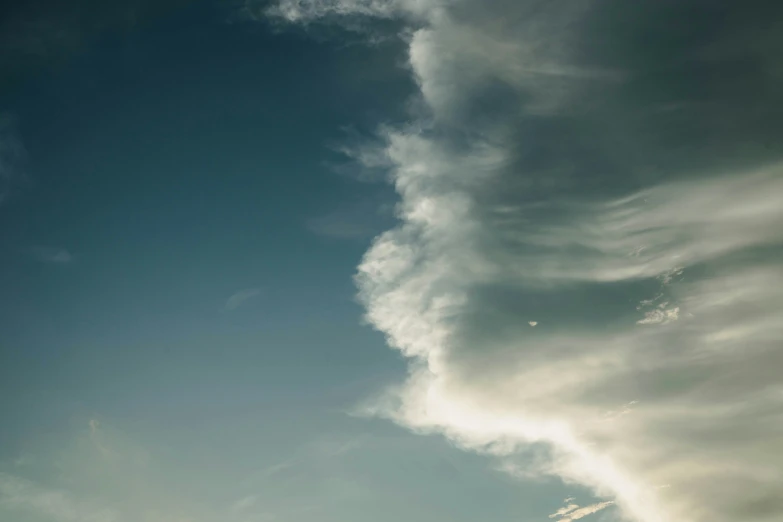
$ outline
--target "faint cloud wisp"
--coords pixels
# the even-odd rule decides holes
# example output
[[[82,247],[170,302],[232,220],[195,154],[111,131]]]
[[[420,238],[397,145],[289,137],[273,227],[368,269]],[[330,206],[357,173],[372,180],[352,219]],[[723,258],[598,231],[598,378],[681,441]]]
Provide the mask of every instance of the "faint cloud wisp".
[[[36,246],[31,249],[31,252],[34,258],[40,262],[54,264],[61,264],[61,265],[70,263],[74,261],[74,256],[66,249],[58,247],[44,246]]]
[[[231,295],[226,301],[223,306],[224,311],[233,311],[244,305],[251,300],[259,296],[261,292],[261,288],[249,288],[240,290]]]

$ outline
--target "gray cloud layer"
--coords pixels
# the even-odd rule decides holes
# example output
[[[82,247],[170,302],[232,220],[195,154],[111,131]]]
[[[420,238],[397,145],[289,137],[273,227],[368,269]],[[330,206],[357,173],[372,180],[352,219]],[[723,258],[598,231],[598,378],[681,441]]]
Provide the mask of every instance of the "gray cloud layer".
[[[783,519],[783,388],[779,374],[783,363],[783,269],[778,256],[783,238],[783,70],[778,59],[783,33],[783,8],[771,2],[664,1],[660,2],[490,0],[282,1],[272,14],[303,22],[331,16],[372,15],[408,19],[409,66],[420,88],[419,112],[408,128],[382,129],[383,150],[355,157],[386,157],[400,198],[400,226],[378,237],[359,267],[357,279],[368,319],[410,360],[410,378],[374,409],[415,430],[442,433],[466,448],[507,456],[509,472],[553,474],[588,487],[617,505],[623,518],[646,522],[778,521]],[[536,442],[548,445],[548,459],[520,464],[514,456]]]

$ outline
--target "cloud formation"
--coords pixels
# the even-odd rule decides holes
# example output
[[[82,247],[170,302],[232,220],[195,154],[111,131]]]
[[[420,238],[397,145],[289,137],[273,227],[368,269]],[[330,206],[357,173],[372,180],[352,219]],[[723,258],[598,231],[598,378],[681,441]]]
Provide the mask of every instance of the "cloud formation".
[[[309,219],[306,224],[308,229],[316,235],[337,239],[360,239],[369,240],[392,222],[393,205],[384,201],[384,197],[368,197],[355,203],[344,204],[339,210]]]
[[[385,157],[399,197],[399,226],[377,237],[358,269],[357,281],[368,320],[410,360],[410,378],[370,409],[418,432],[441,433],[464,448],[501,456],[511,473],[549,475],[589,487],[605,501],[561,514],[572,521],[616,503],[620,517],[639,522],[692,522],[777,521],[783,517],[783,387],[778,373],[783,359],[783,267],[778,260],[783,238],[783,76],[777,57],[783,33],[783,7],[759,1],[731,5],[693,0],[676,2],[456,0],[282,1],[271,13],[296,23],[355,16],[395,17],[407,22],[409,68],[420,89],[416,116],[406,127],[378,130],[383,145],[367,158]],[[530,448],[545,446],[545,458],[529,458]]]
[[[612,501],[605,501],[582,507],[574,503],[568,503],[549,516],[550,519],[557,519],[557,522],[572,522],[593,514],[606,508],[614,504]]]
[[[248,288],[246,289],[240,290],[231,295],[226,301],[224,305],[224,311],[233,311],[244,305],[250,300],[260,295],[261,289],[257,288]]]

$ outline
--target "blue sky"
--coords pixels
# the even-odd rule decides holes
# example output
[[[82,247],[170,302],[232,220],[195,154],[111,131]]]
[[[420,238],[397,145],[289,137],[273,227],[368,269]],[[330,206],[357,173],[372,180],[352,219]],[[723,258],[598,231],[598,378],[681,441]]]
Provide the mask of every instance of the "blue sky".
[[[0,41],[0,461],[0,519],[27,522],[507,521],[772,522],[781,520],[781,364],[783,203],[780,42],[780,6],[757,0],[734,6],[706,2],[346,0],[73,2],[66,7],[44,0],[3,8]]]

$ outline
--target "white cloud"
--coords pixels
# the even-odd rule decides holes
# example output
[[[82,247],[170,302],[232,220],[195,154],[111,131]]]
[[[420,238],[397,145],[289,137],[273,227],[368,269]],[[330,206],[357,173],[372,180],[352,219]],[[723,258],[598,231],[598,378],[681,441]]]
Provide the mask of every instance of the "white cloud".
[[[290,22],[306,23],[327,17],[366,16],[386,18],[416,14],[421,15],[437,7],[440,2],[436,0],[283,0],[266,9],[267,16],[282,18]],[[249,4],[255,3],[250,0]]]
[[[257,288],[248,288],[246,289],[240,290],[231,295],[226,301],[224,305],[224,310],[228,311],[232,311],[237,309],[245,304],[250,300],[256,297],[261,293],[261,289]]]
[[[636,322],[639,324],[664,324],[679,319],[679,307],[675,307],[665,310],[661,309],[657,309],[645,312],[645,317]]]
[[[558,522],[572,522],[598,512],[614,504],[612,501],[605,501],[582,507],[576,504],[570,504],[561,508],[557,511],[549,516],[549,518],[556,518]]]
[[[722,520],[723,513],[738,513],[756,497],[772,496],[780,485],[774,474],[779,467],[776,425],[766,416],[776,408],[777,373],[767,370],[781,362],[774,340],[782,335],[783,301],[773,293],[783,275],[779,267],[757,261],[716,269],[725,257],[750,248],[774,245],[783,224],[773,209],[760,221],[735,219],[730,226],[718,226],[727,211],[724,205],[699,210],[699,219],[710,232],[690,233],[687,228],[696,200],[701,192],[695,188],[687,196],[682,189],[675,191],[682,205],[653,216],[670,222],[651,225],[655,235],[648,254],[628,258],[620,244],[643,233],[642,228],[610,240],[612,228],[591,238],[575,234],[597,257],[547,254],[542,261],[535,245],[544,235],[525,236],[523,229],[515,238],[520,249],[481,250],[476,241],[495,232],[469,212],[452,219],[455,197],[426,198],[428,219],[409,219],[406,225],[379,238],[361,266],[358,279],[371,322],[387,334],[391,344],[420,362],[390,416],[414,429],[441,431],[465,447],[504,453],[520,444],[548,440],[556,453],[549,472],[593,487],[597,493],[613,496],[628,517],[641,521]],[[530,341],[514,325],[513,305],[526,311],[526,293],[560,296],[565,302],[576,297],[562,284],[583,284],[596,300],[607,284],[628,284],[668,273],[678,265],[692,266],[711,261],[717,262],[713,276],[673,285],[670,308],[656,309],[638,322],[667,324],[667,330],[654,332],[616,324],[607,334],[586,325]],[[595,421],[613,397],[643,397],[632,415],[616,415],[610,428]],[[561,241],[590,221],[581,219],[549,231],[547,237],[567,247],[571,240]],[[772,187],[756,192],[762,203],[769,193],[783,194]],[[654,484],[671,483],[676,487],[658,492]],[[484,320],[493,321],[500,327],[485,330]],[[594,311],[588,300],[582,305],[585,314]],[[690,317],[674,326],[684,309]],[[644,214],[648,210],[634,207],[630,214]],[[727,488],[718,501],[708,499]],[[466,162],[457,156],[454,169]]]
[[[684,2],[673,5],[559,1],[465,0],[408,12],[406,2],[304,2],[290,21],[350,13],[418,20],[407,33],[410,69],[420,88],[422,110],[407,128],[380,130],[384,153],[400,198],[401,225],[377,237],[358,269],[357,281],[369,321],[410,360],[410,378],[370,409],[416,431],[442,433],[461,447],[510,459],[504,468],[514,473],[557,475],[566,481],[586,485],[607,501],[562,513],[573,521],[616,503],[620,517],[641,522],[693,522],[774,521],[783,516],[781,423],[780,342],[783,335],[783,272],[777,256],[783,241],[783,149],[758,147],[758,143],[782,143],[783,129],[766,109],[781,104],[781,78],[764,69],[757,40],[730,60],[698,58],[713,45],[665,22],[706,8]],[[743,44],[747,14],[730,17],[708,37]],[[518,453],[536,442],[551,448],[548,461],[518,465]],[[645,36],[675,30],[680,48],[663,47]],[[524,317],[533,316],[558,328],[532,329]],[[780,41],[775,25],[760,25],[768,42]]]
[[[570,503],[566,503],[566,505],[560,508],[554,513],[549,515],[549,518],[558,518],[563,516],[579,508],[579,504]],[[573,500],[572,498],[568,500]]]

